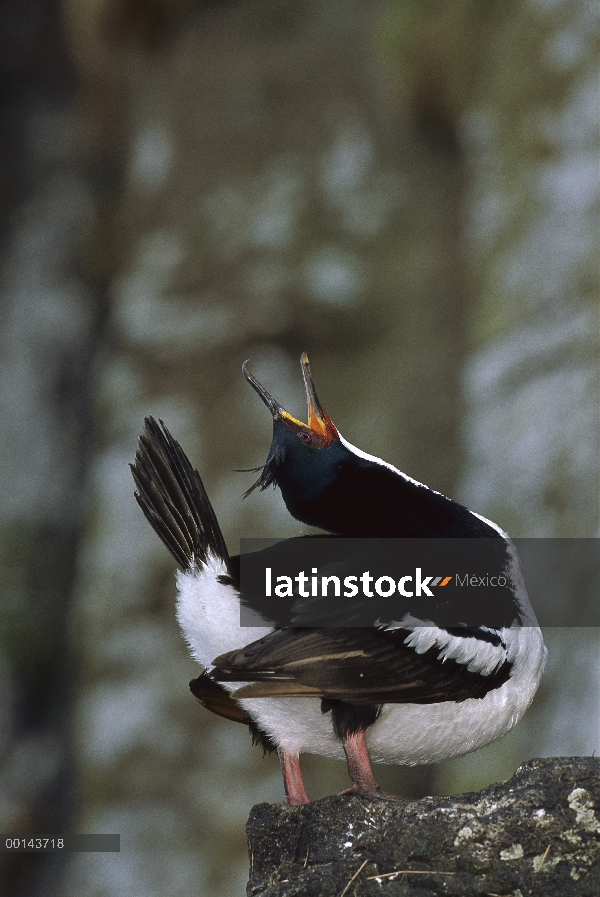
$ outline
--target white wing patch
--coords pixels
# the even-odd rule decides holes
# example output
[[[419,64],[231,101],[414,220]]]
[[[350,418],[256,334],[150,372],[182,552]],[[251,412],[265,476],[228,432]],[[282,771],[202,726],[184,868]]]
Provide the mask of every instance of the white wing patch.
[[[438,648],[438,658],[442,660],[451,659],[466,666],[468,671],[487,676],[491,674],[505,661],[510,658],[506,643],[510,643],[510,629],[503,629],[497,632],[501,640],[500,645],[495,645],[488,641],[472,637],[457,636],[437,627],[429,625],[414,627],[411,632],[403,642],[419,654],[423,654],[432,648]]]

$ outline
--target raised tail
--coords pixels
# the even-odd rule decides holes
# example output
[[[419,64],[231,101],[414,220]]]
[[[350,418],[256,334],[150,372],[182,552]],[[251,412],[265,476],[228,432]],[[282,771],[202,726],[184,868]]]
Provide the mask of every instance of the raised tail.
[[[207,562],[209,553],[223,560],[229,570],[230,562],[224,539],[215,514],[200,477],[179,444],[171,435],[161,419],[158,423],[151,415],[145,418],[145,429],[139,440],[139,445],[134,464],[130,465],[137,490],[134,494],[137,501],[150,524],[183,571],[191,571]]]

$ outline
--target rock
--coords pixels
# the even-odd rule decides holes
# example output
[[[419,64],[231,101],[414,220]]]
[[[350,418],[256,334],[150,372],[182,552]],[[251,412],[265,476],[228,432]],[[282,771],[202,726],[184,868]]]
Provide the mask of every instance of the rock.
[[[600,759],[588,757],[535,759],[523,764],[507,782],[492,785],[480,792],[410,801],[388,798],[366,799],[350,796],[332,796],[298,808],[262,803],[253,808],[247,825],[250,859],[249,897],[343,897],[458,895],[467,897],[526,897],[531,894],[551,897],[596,897],[600,892],[600,821],[595,813],[600,804]]]

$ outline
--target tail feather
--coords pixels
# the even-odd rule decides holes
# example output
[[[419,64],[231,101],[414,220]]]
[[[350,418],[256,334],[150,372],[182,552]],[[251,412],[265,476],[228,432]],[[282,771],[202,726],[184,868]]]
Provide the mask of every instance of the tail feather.
[[[252,744],[261,746],[264,754],[269,754],[277,750],[275,742],[264,732],[259,728],[252,718],[238,702],[234,700],[224,688],[212,680],[205,671],[197,678],[189,682],[191,692],[204,707],[213,713],[226,719],[242,723],[248,726],[252,737]]]
[[[145,432],[140,436],[139,446],[134,464],[130,465],[137,490],[135,497],[148,521],[183,571],[190,570],[196,565],[206,563],[209,552],[224,560],[229,569],[229,558],[222,532],[199,475],[178,443],[171,435],[162,420],[158,422],[152,417],[146,417],[145,422]]]

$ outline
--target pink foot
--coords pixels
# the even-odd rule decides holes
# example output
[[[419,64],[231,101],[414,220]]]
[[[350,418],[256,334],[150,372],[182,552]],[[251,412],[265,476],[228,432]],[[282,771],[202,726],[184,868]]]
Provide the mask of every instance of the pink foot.
[[[403,799],[398,796],[383,792],[373,775],[365,737],[365,730],[360,731],[346,737],[343,744],[348,766],[348,772],[354,786],[341,792],[341,795],[354,795],[376,799],[382,798],[389,799]]]
[[[379,786],[375,789],[362,789],[355,786],[349,788],[339,792],[338,796],[346,796],[353,795],[371,799],[381,799],[379,798],[398,800],[405,800],[405,798],[400,795],[396,795],[388,792],[384,792]]]
[[[281,751],[280,755],[285,791],[285,803],[291,806],[299,806],[310,802],[305,790],[298,754],[290,754],[285,751]]]
[[[377,788],[371,789],[365,789],[357,787],[357,785],[354,785],[340,792],[339,792],[338,796],[356,795],[367,796],[373,794],[382,794],[381,788],[378,785]]]

